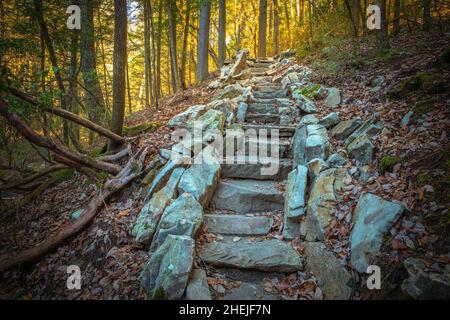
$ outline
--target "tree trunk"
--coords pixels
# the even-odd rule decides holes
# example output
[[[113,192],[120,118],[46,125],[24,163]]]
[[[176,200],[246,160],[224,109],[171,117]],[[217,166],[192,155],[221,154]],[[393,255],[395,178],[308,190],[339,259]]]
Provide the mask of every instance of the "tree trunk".
[[[276,55],[279,53],[279,11],[278,0],[273,0],[274,19],[273,22],[273,54]],[[288,31],[289,33],[289,28]]]
[[[259,29],[258,36],[258,57],[261,58],[266,58],[266,48],[267,26],[267,0],[260,0],[259,9],[259,26],[258,31]]]
[[[186,83],[186,73],[187,51],[188,39],[190,24],[190,16],[191,4],[191,0],[187,0],[186,3],[185,22],[183,38],[182,58],[181,63],[181,71],[180,76],[181,84],[184,91],[187,88]]]
[[[126,0],[114,0],[114,19],[115,23],[114,28],[114,48],[113,71],[113,109],[111,127],[111,131],[119,135],[122,135],[124,117],[125,103],[125,73],[127,54],[127,5]],[[114,150],[118,145],[114,140],[110,140],[109,145],[109,150]]]
[[[149,9],[150,25],[152,37],[152,53],[153,75],[153,88],[155,107],[158,108],[159,100],[159,79],[157,78],[156,69],[156,58],[155,37],[155,29],[153,15],[153,11],[151,1],[149,1]]]
[[[169,24],[169,44],[171,67],[172,85],[174,93],[178,92],[180,89],[180,81],[178,67],[177,42],[176,31],[177,33],[176,26],[176,9],[175,5],[174,0],[166,0]]]
[[[83,75],[83,79],[84,87],[90,91],[85,91],[85,104],[90,120],[101,125],[104,124],[105,107],[101,88],[97,72],[97,56],[95,47],[94,12],[93,8],[94,4],[94,0],[81,0],[81,25],[82,25],[80,42],[81,46],[81,71]],[[90,134],[90,141],[92,142],[94,138],[94,134]]]
[[[208,57],[209,37],[210,21],[210,17],[211,7],[210,0],[202,0],[200,4],[200,13],[199,20],[200,18],[199,28],[198,45],[197,56],[197,70],[196,74],[197,82],[200,82],[206,79],[209,73],[208,68]]]
[[[431,21],[430,8],[431,0],[423,0],[423,30],[425,31],[429,31],[431,26]]]
[[[393,33],[394,35],[398,35],[400,31],[400,14],[401,0],[394,0],[394,8],[393,27]]]
[[[381,29],[377,30],[376,31],[377,43],[379,52],[380,51],[385,51],[389,50],[390,46],[389,43],[389,39],[387,23],[386,14],[386,0],[375,0],[375,4],[379,6],[380,8]]]
[[[361,8],[360,0],[352,0],[352,12],[354,28],[354,33],[355,37],[357,37],[359,33],[360,20]]]
[[[158,26],[157,47],[157,71],[156,69],[157,76],[156,74],[157,80],[156,86],[157,88],[156,93],[156,97],[159,97],[161,90],[161,52],[162,46],[161,48],[162,30],[162,19],[163,5],[162,1],[164,0],[159,0],[158,15]]]
[[[221,68],[224,64],[224,62],[226,58],[226,0],[219,0],[219,22],[218,43],[218,60],[219,68]]]
[[[71,50],[69,74],[69,89],[68,100],[69,111],[75,114],[79,114],[79,108],[77,100],[78,98],[77,77],[78,73],[77,71],[78,61],[78,41],[79,39],[78,32],[71,32]],[[80,150],[79,139],[80,141],[80,136],[79,125],[70,122],[69,127],[69,133],[70,139],[74,147],[78,150]]]
[[[288,6],[288,0],[284,0],[284,5],[285,15],[288,38],[288,42],[290,48],[291,45],[291,35],[290,18]]]
[[[65,89],[60,69],[57,61],[56,54],[48,30],[47,25],[44,19],[44,12],[42,4],[42,0],[33,0],[35,15],[36,18],[40,27],[41,34],[46,44],[49,55],[49,58],[51,62],[59,91],[60,96],[60,105],[62,109],[67,109],[67,98],[65,93]],[[69,141],[69,130],[67,122],[64,121],[63,124],[64,142],[67,144]]]
[[[150,81],[151,73],[150,68],[151,70],[150,45],[150,31],[149,6],[150,0],[144,0],[144,52],[145,60],[144,64],[145,76],[145,108],[149,108],[150,104]]]

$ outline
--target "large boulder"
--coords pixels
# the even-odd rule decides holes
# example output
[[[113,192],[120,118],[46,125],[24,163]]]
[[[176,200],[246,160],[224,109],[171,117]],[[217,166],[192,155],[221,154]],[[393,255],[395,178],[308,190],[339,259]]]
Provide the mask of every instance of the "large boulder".
[[[232,84],[227,86],[223,89],[223,91],[219,94],[218,98],[221,99],[226,99],[224,98],[232,99],[243,94],[244,92],[244,88],[239,84]]]
[[[135,237],[136,241],[144,244],[149,246],[157,227],[159,220],[164,210],[171,200],[175,199],[178,195],[177,190],[179,181],[185,170],[184,168],[177,168],[172,173],[166,185],[159,191],[154,194],[141,210],[133,227],[132,233]]]
[[[194,128],[198,128],[199,130],[206,131],[210,130],[211,131],[218,131],[224,134],[224,129],[226,118],[222,111],[210,109],[208,111],[193,121],[189,121],[189,128],[193,129]]]
[[[367,134],[362,134],[357,138],[350,143],[347,148],[351,155],[355,159],[362,165],[367,165],[371,163],[373,159],[375,151],[375,147],[371,141],[370,137],[367,136]]]
[[[227,73],[226,77],[225,82],[228,82],[233,79],[233,77],[238,75],[239,74],[246,68],[247,68],[247,58],[249,53],[248,50],[241,50],[237,55],[236,60]]]
[[[313,113],[317,113],[317,108],[313,100],[310,99],[302,94],[301,94],[299,90],[294,90],[292,94],[292,96],[296,103],[296,106],[305,113],[309,114]]]
[[[306,239],[309,241],[324,240],[324,236],[325,230],[328,226],[333,218],[333,210],[338,202],[340,200],[336,191],[341,190],[344,186],[346,181],[351,179],[346,169],[342,168],[333,168],[321,172],[314,182],[310,192],[307,209],[306,228]]]
[[[140,280],[141,284],[146,290],[149,298],[163,300],[161,299],[177,300],[182,298],[186,287],[193,264],[193,259],[195,244],[194,240],[187,236],[169,235],[159,249],[151,255],[140,276]]]
[[[296,169],[289,174],[286,186],[285,197],[285,212],[284,210],[285,219],[290,219],[290,220],[298,222],[305,213],[306,199],[306,192],[308,172],[308,168],[302,165],[298,165]]]
[[[314,274],[318,281],[318,285],[322,291],[326,299],[333,300],[348,300],[350,297],[352,292],[351,285],[352,276],[345,268],[341,261],[335,257],[333,253],[328,250],[322,242],[305,242],[306,269]]]
[[[341,102],[341,94],[338,88],[330,88],[326,91],[328,91],[328,95],[325,100],[325,104],[329,107],[333,107],[338,106]]]
[[[211,146],[207,146],[194,160],[194,164],[186,170],[181,179],[178,186],[180,194],[185,193],[189,193],[204,207],[206,207],[210,201],[217,185],[220,174],[220,169],[221,167],[219,162],[215,155],[215,149]]]
[[[165,209],[151,245],[150,252],[155,252],[163,243],[169,235],[181,235],[188,236],[193,238],[197,233],[202,225],[203,221],[203,208],[192,195],[186,193],[181,195],[169,206]]]
[[[351,262],[355,269],[361,273],[365,273],[369,264],[371,256],[379,252],[383,241],[383,237],[391,228],[404,211],[404,207],[399,204],[385,200],[371,193],[365,193],[360,198],[354,212],[354,225],[350,237]]]
[[[327,159],[330,149],[330,145],[326,128],[321,125],[317,124],[313,124],[307,125],[300,124],[297,128],[294,136],[293,143],[294,165],[302,164],[303,165],[315,158]]]
[[[340,122],[339,113],[337,112],[332,112],[320,120],[319,124],[323,125],[326,129],[333,127],[339,123]]]
[[[221,267],[235,268],[257,270],[271,272],[294,272],[303,270],[304,264],[303,258],[299,254],[289,243],[276,239],[271,240],[249,243],[241,241],[237,243],[226,243],[214,242],[206,244],[200,251],[200,255],[203,261],[214,266]]]
[[[194,121],[202,115],[207,112],[208,108],[204,105],[194,105],[183,112],[175,116],[168,122],[167,126],[172,128],[179,127],[186,127],[190,122]]]
[[[345,145],[349,145],[359,137],[363,135],[365,135],[370,139],[381,132],[383,127],[383,126],[380,120],[380,116],[379,113],[375,113],[357,129],[345,140]]]
[[[358,117],[348,120],[342,121],[332,129],[331,134],[335,137],[340,140],[344,140],[346,138],[351,134],[361,125],[361,121],[362,121],[360,117]]]
[[[162,189],[166,184],[172,174],[174,170],[180,167],[186,167],[189,160],[191,159],[177,155],[174,155],[158,172],[154,178],[149,188],[145,199],[146,204],[153,195],[155,193]]]
[[[228,99],[223,99],[219,100],[215,100],[206,105],[210,109],[212,109],[217,110],[222,112],[225,118],[228,125],[232,124],[235,120],[236,117],[235,112],[236,107],[234,103],[230,102],[232,101]]]
[[[420,299],[424,300],[433,299],[446,300],[450,299],[450,275],[447,271],[443,270],[440,273],[432,271],[430,272],[423,261],[419,259],[410,257],[404,261],[404,266],[410,276],[402,283],[402,290],[414,299]]]

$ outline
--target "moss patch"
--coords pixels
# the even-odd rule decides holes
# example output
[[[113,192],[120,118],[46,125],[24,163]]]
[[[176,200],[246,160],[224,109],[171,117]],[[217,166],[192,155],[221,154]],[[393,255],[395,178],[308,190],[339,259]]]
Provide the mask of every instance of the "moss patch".
[[[151,122],[142,124],[135,126],[130,127],[126,126],[124,126],[123,130],[123,134],[127,136],[135,136],[144,133],[157,131],[156,130],[163,124],[159,121],[153,121],[155,122]]]
[[[381,174],[383,174],[387,171],[392,171],[393,167],[397,164],[400,163],[401,159],[400,156],[392,156],[386,155],[382,157],[379,163],[379,170]]]

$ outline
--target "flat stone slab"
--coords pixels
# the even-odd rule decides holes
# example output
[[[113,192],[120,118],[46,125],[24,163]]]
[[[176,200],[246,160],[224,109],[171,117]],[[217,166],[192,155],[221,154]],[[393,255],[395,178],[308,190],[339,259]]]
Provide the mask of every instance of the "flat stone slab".
[[[248,156],[273,157],[278,158],[288,158],[291,156],[290,152],[291,150],[290,145],[291,147],[290,141],[282,139],[262,138],[255,138],[251,137],[245,141],[244,145],[245,149],[245,155]]]
[[[304,266],[304,260],[294,248],[289,243],[276,239],[271,240],[251,243],[240,242],[231,244],[216,242],[206,244],[200,251],[201,258],[208,264],[218,267],[226,267],[264,271],[269,272],[273,271],[282,272],[294,272],[303,270]]]
[[[259,92],[257,91],[253,93],[253,96],[257,99],[262,99],[279,98],[283,98],[287,96],[287,90],[276,90],[278,91],[268,92]]]
[[[270,231],[273,225],[273,219],[268,217],[252,217],[240,215],[216,214],[212,214],[208,215],[205,215],[205,221],[209,232],[228,235],[254,236],[267,235]]]
[[[220,181],[213,197],[212,202],[216,209],[223,210],[230,210],[239,213],[263,212],[278,211],[282,211],[284,207],[284,195],[282,191],[277,188],[277,183],[270,181],[246,180],[241,180],[230,179]]]
[[[284,181],[292,169],[292,160],[288,159],[251,157],[243,156],[237,156],[236,158],[232,158],[234,163],[227,163],[229,159],[225,159],[225,163],[222,164],[221,177],[224,178],[239,178],[244,179],[267,180]]]
[[[271,137],[271,131],[277,130],[280,138],[283,137],[292,137],[294,134],[296,129],[295,127],[283,126],[258,125],[248,124],[243,124],[242,127],[243,130],[254,130],[258,135],[261,130],[267,130],[267,135]]]
[[[279,123],[279,116],[278,114],[260,113],[248,113],[246,116],[246,121],[250,122],[269,123]]]
[[[238,288],[234,288],[224,296],[223,300],[278,300],[278,297],[275,295],[267,293],[262,286],[250,283],[242,282]]]
[[[249,105],[249,107],[248,111],[251,113],[255,113],[272,114],[278,114],[278,109],[276,105],[272,104],[265,104],[257,103],[253,103]]]

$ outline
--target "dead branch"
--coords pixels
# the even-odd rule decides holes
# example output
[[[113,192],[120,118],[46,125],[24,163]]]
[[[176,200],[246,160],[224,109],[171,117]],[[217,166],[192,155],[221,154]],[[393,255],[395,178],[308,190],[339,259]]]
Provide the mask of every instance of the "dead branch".
[[[8,88],[9,92],[13,95],[33,105],[41,108],[46,112],[53,114],[78,124],[91,130],[99,134],[112,140],[121,146],[125,141],[125,139],[109,130],[92,122],[73,113],[63,109],[50,108],[40,103],[28,95],[26,93],[14,88]]]
[[[26,139],[33,144],[46,148],[61,156],[78,163],[84,166],[99,170],[103,170],[114,175],[119,174],[121,167],[117,165],[97,160],[83,154],[71,150],[65,146],[52,140],[39,135],[20,119],[20,117],[13,111],[9,109],[8,103],[4,100],[0,98],[0,114]]]
[[[14,189],[23,186],[32,182],[36,180],[41,177],[48,175],[48,174],[68,167],[62,164],[58,164],[48,168],[40,172],[38,172],[30,176],[19,181],[13,182],[9,184],[4,185],[0,185],[0,190]]]
[[[128,147],[115,154],[109,155],[100,156],[95,159],[107,162],[112,162],[117,161],[127,156],[131,156],[132,155],[131,148],[129,145]]]
[[[6,259],[0,262],[0,274],[13,267],[38,261],[42,258],[85,230],[104,206],[106,202],[136,178],[142,175],[144,162],[147,153],[147,149],[141,150],[132,157],[122,171],[113,178],[107,181],[103,187],[89,204],[80,218],[68,225],[60,228],[58,232],[52,237],[33,247],[22,252],[15,256]]]

